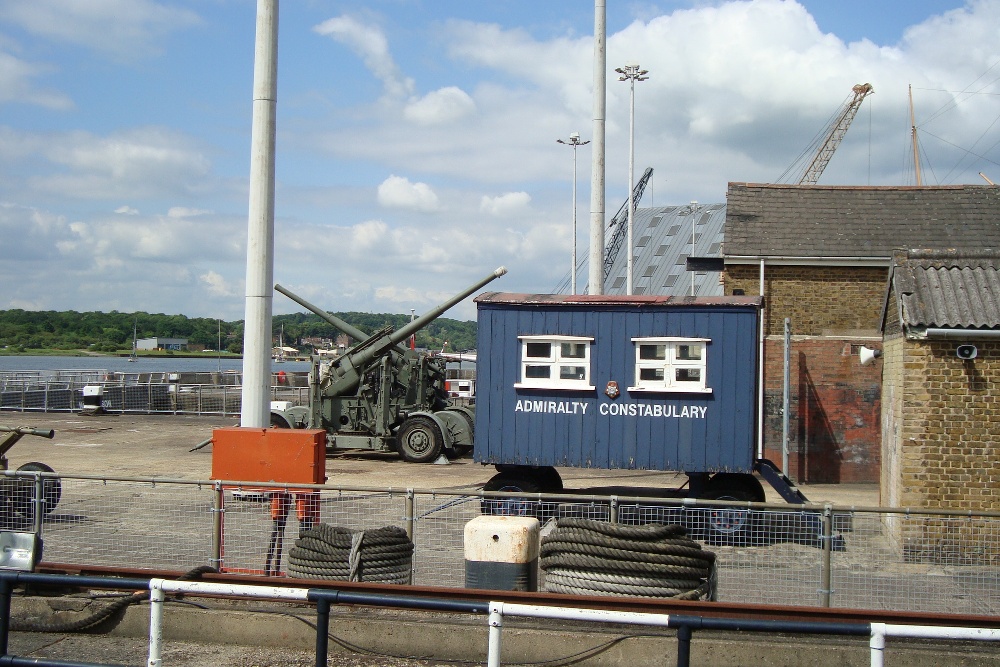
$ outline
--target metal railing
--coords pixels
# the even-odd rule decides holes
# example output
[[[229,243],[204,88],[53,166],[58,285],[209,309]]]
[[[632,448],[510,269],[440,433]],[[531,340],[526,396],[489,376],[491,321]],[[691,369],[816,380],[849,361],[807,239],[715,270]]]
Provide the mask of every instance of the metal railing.
[[[126,373],[97,370],[41,372],[0,372],[0,410],[24,412],[81,412],[88,409],[84,394],[84,387],[100,387],[100,409],[109,413],[176,414],[238,416],[241,411],[242,388],[240,372],[160,373]],[[309,388],[304,373],[272,373],[271,400],[303,405],[308,403]]]
[[[314,493],[319,522],[358,531],[389,526],[403,527],[414,543],[412,584],[464,587],[464,531],[466,523],[484,513],[514,513],[541,518],[579,517],[624,523],[679,523],[717,555],[717,600],[803,606],[986,615],[1000,615],[1000,512],[953,512],[896,508],[839,508],[833,505],[794,506],[753,503],[698,502],[607,496],[523,496],[493,492],[296,485],[293,489],[256,483],[54,475],[49,473],[7,471],[1,496],[8,523],[35,526],[44,538],[45,559],[52,562],[175,569],[211,565],[232,573],[266,574],[265,564],[273,561],[278,571],[287,572],[288,552],[301,529],[294,510],[281,523],[271,518],[271,493]],[[52,478],[61,481],[59,504],[37,494],[52,496]],[[267,550],[279,532],[286,547],[275,555]],[[48,511],[40,521],[38,507]]]
[[[715,630],[727,632],[784,633],[844,636],[868,636],[871,667],[883,667],[886,636],[930,639],[1000,641],[1000,629],[941,626],[898,625],[872,622],[855,623],[744,619],[588,609],[560,606],[539,606],[496,601],[452,600],[310,588],[297,588],[156,579],[130,579],[8,572],[0,572],[0,660],[5,664],[47,664],[80,667],[92,667],[94,663],[65,662],[18,658],[7,653],[12,593],[16,584],[91,586],[96,588],[133,590],[141,588],[150,590],[150,608],[148,666],[162,665],[164,602],[166,592],[234,599],[253,599],[310,602],[316,604],[315,666],[324,667],[328,664],[330,613],[332,605],[343,604],[414,609],[488,616],[487,664],[491,667],[501,667],[501,645],[504,617],[521,617],[590,623],[676,628],[677,667],[689,667],[694,631]]]

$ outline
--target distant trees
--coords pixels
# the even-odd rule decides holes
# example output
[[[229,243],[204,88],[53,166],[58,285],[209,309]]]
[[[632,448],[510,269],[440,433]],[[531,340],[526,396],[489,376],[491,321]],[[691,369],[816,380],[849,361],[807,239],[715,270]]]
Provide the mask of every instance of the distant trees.
[[[48,349],[63,350],[91,349],[95,351],[112,352],[131,348],[134,327],[138,338],[162,337],[167,338],[187,338],[190,344],[201,345],[208,349],[222,349],[236,353],[242,353],[243,321],[224,322],[211,318],[189,318],[185,316],[144,313],[53,311],[30,311],[15,309],[0,312],[0,346],[18,350]],[[441,349],[448,341],[448,349],[461,351],[474,348],[476,344],[476,322],[439,318],[416,334],[416,346],[430,349]],[[283,329],[284,345],[310,351],[300,343],[303,338],[320,337],[334,339],[340,332],[326,321],[311,313],[273,316],[273,334],[275,342]],[[335,313],[339,318],[369,334],[387,325],[399,328],[410,320],[409,314]]]

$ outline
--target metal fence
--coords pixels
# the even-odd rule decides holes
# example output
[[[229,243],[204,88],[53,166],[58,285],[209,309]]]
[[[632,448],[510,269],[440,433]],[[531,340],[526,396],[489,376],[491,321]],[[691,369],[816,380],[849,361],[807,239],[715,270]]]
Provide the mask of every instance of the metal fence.
[[[183,373],[152,372],[140,373],[111,372],[103,370],[58,370],[54,371],[0,371],[0,411],[79,412],[88,408],[84,393],[84,387],[98,387],[100,407],[106,412],[116,413],[217,415],[234,416],[241,413],[242,374],[235,371]],[[272,374],[271,400],[303,405],[308,403],[308,381],[305,373],[285,373],[280,371]]]
[[[561,496],[527,499],[489,492],[425,491],[320,486],[308,489],[318,495],[319,521],[357,531],[394,525],[405,528],[415,544],[412,578],[414,585],[464,586],[464,527],[484,511],[534,515],[543,521],[570,516],[625,523],[680,523],[717,555],[718,599],[726,601],[868,609],[997,615],[1000,611],[1000,513],[958,513],[882,508],[839,508],[829,505],[789,506],[711,503],[695,506],[679,500],[653,501],[626,497]],[[278,526],[271,518],[270,492],[288,489],[204,481],[126,479],[26,474],[6,471],[2,498],[8,522],[34,523],[43,536],[45,561],[77,564],[182,569],[211,564],[231,572],[263,574]],[[281,529],[280,570],[286,572],[288,553],[299,533],[295,510]],[[53,506],[40,522],[31,508],[39,490]],[[57,505],[53,497],[55,479],[62,481]]]

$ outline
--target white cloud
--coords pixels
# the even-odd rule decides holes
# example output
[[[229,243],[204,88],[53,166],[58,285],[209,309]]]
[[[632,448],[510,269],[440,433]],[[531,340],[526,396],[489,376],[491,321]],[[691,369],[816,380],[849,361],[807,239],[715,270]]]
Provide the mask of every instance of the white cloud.
[[[118,58],[130,58],[160,51],[156,42],[171,31],[201,24],[201,19],[193,11],[147,0],[32,0],[29,2],[5,2],[0,5],[0,19],[15,23],[30,33],[55,41],[79,45],[113,55]]]
[[[381,247],[382,243],[384,242],[387,230],[387,225],[378,219],[361,223],[352,227],[350,236],[351,240],[351,250],[356,251]]]
[[[36,87],[33,80],[51,71],[51,67],[32,64],[6,53],[0,52],[0,104],[22,103],[55,110],[68,110],[74,107],[72,100],[63,93]]]
[[[209,160],[185,137],[172,130],[160,128],[141,128],[119,132],[103,137],[84,132],[28,137],[20,137],[20,143],[48,161],[53,168],[40,172],[28,180],[32,186],[45,192],[88,199],[123,198],[137,199],[165,193],[190,194],[200,191],[205,185],[211,168]]]
[[[198,276],[199,281],[213,295],[225,297],[230,297],[241,296],[242,288],[240,285],[232,285],[219,273],[210,270],[203,274]]]
[[[407,178],[391,175],[378,186],[378,201],[380,205],[389,208],[400,208],[423,212],[432,212],[439,209],[438,197],[426,183],[412,183]]]
[[[135,208],[126,205],[122,205],[114,210],[114,212],[119,214],[126,215],[139,215],[139,210]]]
[[[213,213],[213,211],[206,209],[199,209],[179,206],[177,207],[171,207],[168,211],[167,216],[171,218],[182,218],[202,216]]]
[[[394,98],[411,94],[414,86],[413,81],[402,75],[390,52],[388,42],[382,30],[378,26],[364,24],[353,18],[346,15],[329,19],[314,27],[314,31],[321,35],[327,36],[348,47],[361,58],[367,68],[382,82],[387,94]]]
[[[525,192],[510,192],[495,197],[483,196],[481,200],[480,210],[493,216],[502,217],[523,210],[529,205],[531,198],[529,194]]]
[[[404,117],[409,120],[421,125],[432,125],[452,123],[474,112],[476,107],[475,101],[466,93],[458,87],[451,86],[434,91],[421,98],[413,100],[407,104],[403,111]]]

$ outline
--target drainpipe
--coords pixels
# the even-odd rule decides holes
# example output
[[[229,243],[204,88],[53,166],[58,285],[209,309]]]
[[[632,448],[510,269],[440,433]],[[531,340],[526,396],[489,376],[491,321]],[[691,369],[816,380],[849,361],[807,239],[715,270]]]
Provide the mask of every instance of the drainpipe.
[[[757,459],[762,459],[764,452],[763,444],[764,420],[764,358],[766,318],[767,307],[761,310],[761,320],[759,330],[758,375],[758,408]],[[765,261],[763,256],[760,260],[759,276],[760,296],[765,297]]]
[[[996,329],[956,329],[934,328],[926,328],[925,332],[927,339],[1000,339],[1000,330]]]

